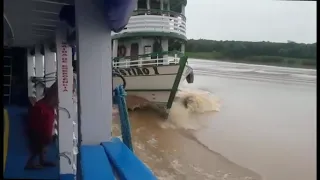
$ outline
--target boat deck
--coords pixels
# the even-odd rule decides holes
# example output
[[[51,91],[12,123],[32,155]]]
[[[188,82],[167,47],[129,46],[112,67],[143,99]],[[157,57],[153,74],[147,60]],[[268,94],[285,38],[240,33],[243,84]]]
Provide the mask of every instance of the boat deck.
[[[150,169],[146,167],[142,161],[136,156],[117,138],[113,138],[110,142],[104,142],[99,145],[89,145],[81,146],[82,180],[103,179],[109,179],[132,180],[143,179],[154,180],[158,179],[153,174]],[[38,179],[55,180],[73,180],[74,176],[71,174],[61,175],[58,167],[50,168],[46,168],[39,170],[24,170],[24,167],[27,161],[29,155],[27,145],[27,140],[24,127],[25,121],[25,116],[27,112],[27,108],[23,108],[15,106],[9,106],[4,111],[4,179],[32,179],[34,180]],[[48,149],[47,156],[48,160],[58,162],[58,147],[53,143]]]
[[[10,106],[12,107],[7,107],[4,113],[4,129],[5,133],[4,146],[5,151],[4,157],[6,157],[4,177],[6,179],[59,179],[59,167],[45,168],[41,170],[24,170],[25,165],[29,156],[27,144],[27,139],[25,134],[25,130],[24,126],[25,120],[24,116],[25,116],[27,112],[27,108],[23,108],[15,106]],[[57,161],[58,154],[58,150],[54,143],[48,149],[47,156],[48,160]]]

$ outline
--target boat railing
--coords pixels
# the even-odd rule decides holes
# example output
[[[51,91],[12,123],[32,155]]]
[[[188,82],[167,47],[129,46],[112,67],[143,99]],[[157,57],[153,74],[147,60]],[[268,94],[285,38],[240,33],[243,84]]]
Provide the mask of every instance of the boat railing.
[[[118,57],[114,58],[113,63],[113,67],[116,68],[124,68],[133,67],[152,66],[160,66],[174,64],[179,64],[180,58],[184,55],[180,52],[176,51],[168,52],[170,51],[167,52],[153,53],[134,56]]]
[[[151,9],[138,9],[133,12],[132,16],[147,15],[156,15],[167,16],[171,17],[180,18],[184,21],[186,21],[186,17],[183,14],[172,11],[167,10]]]
[[[136,11],[135,11],[133,16],[131,16],[127,25],[121,32],[117,33],[112,33],[112,35],[129,33],[146,32],[156,32],[175,33],[184,36],[186,36],[186,20],[185,15],[170,11],[152,10],[138,10]]]

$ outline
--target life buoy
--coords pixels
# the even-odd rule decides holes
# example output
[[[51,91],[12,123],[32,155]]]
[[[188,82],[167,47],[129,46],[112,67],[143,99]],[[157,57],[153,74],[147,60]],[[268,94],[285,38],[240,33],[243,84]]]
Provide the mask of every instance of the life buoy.
[[[118,57],[122,57],[126,56],[126,47],[124,45],[120,45],[122,46],[119,46],[118,51]]]

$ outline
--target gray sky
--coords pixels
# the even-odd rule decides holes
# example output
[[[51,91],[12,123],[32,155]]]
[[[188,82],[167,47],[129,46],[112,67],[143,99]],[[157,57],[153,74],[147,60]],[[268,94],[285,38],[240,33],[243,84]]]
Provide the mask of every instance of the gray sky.
[[[195,39],[229,40],[250,41],[261,41],[286,42],[289,40],[302,43],[312,43],[316,42],[316,2],[290,1],[255,0],[254,0],[189,0],[186,8],[187,26],[187,37]]]

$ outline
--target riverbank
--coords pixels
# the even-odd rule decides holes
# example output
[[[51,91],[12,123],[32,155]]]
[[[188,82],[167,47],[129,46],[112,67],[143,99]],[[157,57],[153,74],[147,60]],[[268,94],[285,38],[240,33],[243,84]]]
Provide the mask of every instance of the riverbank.
[[[277,56],[250,56],[243,58],[237,58],[239,59],[232,58],[225,56],[221,53],[217,52],[186,52],[186,55],[190,58],[204,59],[209,60],[213,60],[229,62],[234,62],[251,64],[264,65],[268,65],[285,67],[302,68],[312,69],[316,69],[316,60],[310,59],[304,59],[292,58]]]

